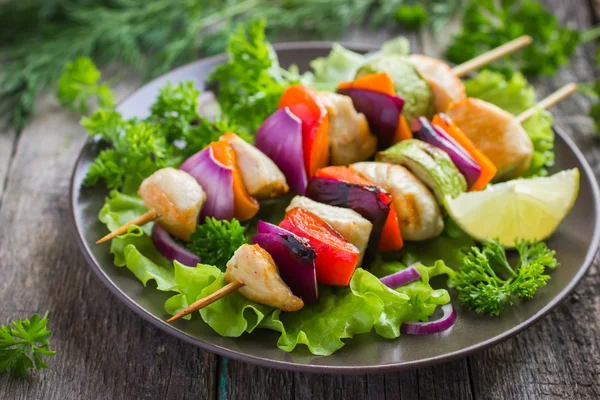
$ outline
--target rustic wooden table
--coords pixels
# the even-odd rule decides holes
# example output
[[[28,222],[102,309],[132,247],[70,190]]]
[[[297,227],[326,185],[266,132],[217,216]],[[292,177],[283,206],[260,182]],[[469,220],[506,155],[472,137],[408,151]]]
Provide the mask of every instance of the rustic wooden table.
[[[38,115],[26,129],[18,134],[12,131],[0,132],[0,323],[50,310],[50,327],[54,332],[52,346],[57,352],[48,369],[28,380],[13,379],[5,374],[0,375],[0,399],[137,399],[142,398],[189,399],[364,399],[459,399],[600,398],[600,272],[598,258],[575,292],[545,319],[510,340],[473,356],[442,365],[401,373],[349,376],[315,375],[280,371],[223,359],[171,337],[144,321],[115,298],[90,271],[74,240],[69,223],[68,182],[75,159],[86,138],[74,115],[62,110],[50,94],[41,101]],[[563,102],[554,111],[556,123],[568,132],[585,154],[595,171],[600,175],[600,152],[591,122],[585,115],[590,103],[578,94]],[[581,82],[599,78],[592,46],[578,48],[569,66],[553,77],[536,81],[539,96],[543,96],[568,82]],[[546,4],[566,23],[581,29],[589,28],[593,19],[588,0],[545,0]],[[345,40],[377,44],[395,33],[389,32],[374,34],[354,29]],[[413,34],[410,38],[415,50],[432,54],[437,46],[425,36]],[[121,82],[117,92],[122,96],[139,86],[139,81],[133,78]]]

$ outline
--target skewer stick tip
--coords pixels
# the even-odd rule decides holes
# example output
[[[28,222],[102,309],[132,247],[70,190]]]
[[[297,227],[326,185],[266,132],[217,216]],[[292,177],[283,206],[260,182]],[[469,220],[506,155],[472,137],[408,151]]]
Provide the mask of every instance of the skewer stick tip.
[[[199,310],[204,307],[241,288],[244,284],[236,280],[232,281],[225,286],[209,295],[203,298],[198,300],[187,307],[167,320],[166,322],[170,323],[194,312]]]
[[[482,67],[518,50],[532,43],[533,39],[530,35],[523,35],[498,47],[493,49],[478,56],[457,66],[452,68],[452,72],[456,77],[461,77],[481,68]]]
[[[565,85],[537,103],[536,105],[526,110],[517,116],[516,119],[519,123],[522,123],[534,115],[538,109],[547,109],[552,107],[571,95],[577,91],[577,83],[570,83]]]
[[[156,211],[152,209],[140,216],[130,221],[118,228],[108,234],[94,243],[100,244],[112,239],[127,232],[129,226],[134,225],[140,226],[160,218],[160,217]]]

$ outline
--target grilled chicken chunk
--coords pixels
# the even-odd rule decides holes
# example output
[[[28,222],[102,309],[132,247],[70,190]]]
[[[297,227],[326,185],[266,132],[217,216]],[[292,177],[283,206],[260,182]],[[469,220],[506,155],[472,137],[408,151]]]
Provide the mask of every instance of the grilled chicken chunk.
[[[172,168],[164,168],[157,171],[143,181],[138,192],[144,203],[149,210],[155,210],[159,216],[158,222],[168,232],[184,240],[188,240],[190,234],[195,231],[198,217],[206,200],[206,195],[202,188],[194,178],[186,172]]]
[[[377,146],[377,137],[370,132],[368,123],[364,114],[356,112],[350,97],[330,92],[320,92],[319,95],[328,112],[329,122],[329,136],[331,152],[331,164],[336,165],[347,165],[354,162],[358,162],[366,159],[373,155]]]
[[[246,285],[237,290],[238,292],[248,299],[258,303],[274,307],[287,312],[296,311],[302,308],[304,304],[302,300],[293,294],[291,290],[280,277],[278,268],[269,253],[257,245],[244,244],[237,250],[227,264],[227,269],[224,276],[226,282],[238,281]]]
[[[399,165],[377,162],[362,162],[349,166],[362,175],[391,193],[395,210],[396,210],[402,236],[405,240],[414,241],[426,240],[437,236],[442,232],[444,225],[441,211],[434,196],[424,184],[405,168]]]
[[[528,135],[512,114],[490,103],[474,98],[467,98],[452,105],[446,113],[468,137],[478,149],[484,153],[497,168],[497,173],[494,180],[506,180],[518,177],[528,169],[533,155],[533,145]]]
[[[301,208],[311,212],[326,222],[359,250],[360,254],[358,265],[361,265],[363,256],[367,246],[372,229],[372,223],[353,210],[329,205],[317,202],[307,197],[301,196],[295,196],[286,210],[287,212],[295,208]]]
[[[289,189],[284,175],[272,160],[262,152],[233,133],[227,133],[220,138],[229,141],[236,155],[237,162],[242,178],[244,184],[250,196],[260,199],[274,198],[286,193]]]
[[[421,77],[427,82],[433,93],[436,112],[444,112],[449,108],[451,104],[466,98],[465,87],[461,80],[453,74],[450,67],[444,62],[440,60],[422,55],[414,54],[407,57],[409,61],[415,68]]]

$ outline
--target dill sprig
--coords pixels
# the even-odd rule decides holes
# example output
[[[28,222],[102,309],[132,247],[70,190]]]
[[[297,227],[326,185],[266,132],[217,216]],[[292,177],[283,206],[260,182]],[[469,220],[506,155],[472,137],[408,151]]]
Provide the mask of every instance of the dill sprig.
[[[9,116],[9,122],[20,130],[34,111],[35,101],[41,92],[52,87],[62,73],[65,63],[81,57],[89,57],[100,67],[113,63],[126,65],[140,72],[147,79],[165,72],[176,66],[205,55],[224,51],[229,35],[240,22],[247,22],[257,17],[267,18],[267,35],[270,40],[280,36],[289,39],[301,37],[333,37],[349,26],[363,21],[367,18],[380,24],[394,20],[396,8],[405,0],[152,0],[9,0],[0,4],[0,61],[2,65],[0,72],[0,114]],[[429,0],[424,2],[435,17],[441,0]]]

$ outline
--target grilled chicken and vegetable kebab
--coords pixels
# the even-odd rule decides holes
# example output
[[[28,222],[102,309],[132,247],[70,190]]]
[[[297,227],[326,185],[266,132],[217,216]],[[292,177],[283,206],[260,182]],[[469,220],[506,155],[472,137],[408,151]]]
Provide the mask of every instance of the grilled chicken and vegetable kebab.
[[[97,243],[125,235],[131,227],[153,222],[152,239],[155,248],[178,269],[202,266],[203,258],[193,253],[189,244],[200,229],[211,221],[213,231],[203,231],[203,241],[226,231],[214,221],[224,221],[257,233],[227,254],[228,242],[216,250],[230,257],[211,282],[223,282],[209,293],[200,291],[174,309],[170,322],[208,306],[226,296],[241,296],[251,303],[274,309],[272,318],[285,318],[288,313],[308,314],[334,306],[336,290],[346,290],[344,296],[364,296],[368,281],[400,304],[428,303],[427,311],[415,316],[408,314],[401,324],[404,333],[434,333],[450,328],[457,317],[446,289],[433,290],[428,278],[443,273],[453,277],[458,273],[445,266],[427,267],[417,261],[379,280],[366,271],[385,267],[384,258],[402,253],[404,247],[433,242],[453,224],[470,234],[471,227],[460,223],[457,199],[475,209],[477,201],[491,197],[498,183],[519,177],[528,170],[535,150],[531,138],[521,124],[530,114],[519,118],[493,104],[468,96],[460,76],[530,42],[524,37],[497,54],[487,55],[472,65],[452,68],[442,61],[422,55],[384,54],[371,58],[357,68],[352,80],[337,83],[336,92],[318,90],[299,82],[284,89],[272,114],[258,127],[252,144],[230,131],[180,163],[179,168],[169,167],[159,169],[142,182],[137,192],[148,212],[116,229]],[[418,283],[428,290],[426,299],[411,298]],[[426,323],[437,306],[443,306],[444,317]],[[282,321],[266,323],[268,328],[285,332]],[[494,240],[492,228],[487,236],[472,234],[479,241]],[[276,218],[264,218],[272,209],[286,210]],[[532,241],[546,237],[523,237]],[[400,323],[392,331],[399,335]]]

